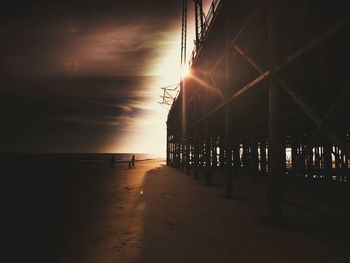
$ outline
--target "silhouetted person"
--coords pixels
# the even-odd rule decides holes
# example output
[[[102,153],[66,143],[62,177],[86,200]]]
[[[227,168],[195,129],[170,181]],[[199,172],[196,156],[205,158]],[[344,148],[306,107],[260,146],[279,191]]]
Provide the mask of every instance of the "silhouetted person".
[[[133,168],[135,168],[135,155],[133,155],[131,161],[131,162],[130,169],[132,165]]]
[[[109,168],[112,168],[113,167],[114,169],[115,165],[115,154],[113,154],[109,162]]]

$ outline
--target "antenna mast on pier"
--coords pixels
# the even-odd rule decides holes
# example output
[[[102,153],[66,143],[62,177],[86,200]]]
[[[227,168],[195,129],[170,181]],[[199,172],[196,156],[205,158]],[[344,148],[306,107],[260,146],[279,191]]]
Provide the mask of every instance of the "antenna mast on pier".
[[[201,43],[203,37],[204,31],[204,20],[203,7],[202,0],[193,0],[195,5],[195,25],[196,35],[195,44],[197,48]]]
[[[181,33],[182,37],[181,40],[181,71],[185,67],[187,54],[186,55],[187,35],[187,6],[188,8],[187,0],[183,0],[182,17],[182,29]],[[177,84],[161,88],[164,94],[160,96],[162,101],[158,102],[165,107],[171,107],[173,102],[176,98],[179,93],[179,92],[178,88],[182,86],[182,77],[183,79],[182,72],[181,75],[180,84]]]
[[[182,20],[182,29],[181,48],[181,68],[183,68],[185,66],[186,62],[186,51],[187,33],[187,0],[183,0]]]

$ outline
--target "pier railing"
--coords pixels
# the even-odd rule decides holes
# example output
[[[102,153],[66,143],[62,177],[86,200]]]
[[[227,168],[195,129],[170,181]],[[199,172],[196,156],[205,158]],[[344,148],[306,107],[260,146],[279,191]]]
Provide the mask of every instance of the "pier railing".
[[[222,3],[222,0],[213,0],[207,14],[203,14],[203,18],[204,22],[203,24],[204,28],[203,29],[200,36],[201,41],[202,43],[205,39],[210,28],[211,24],[213,20],[216,16],[218,12],[217,12],[220,7]],[[201,46],[201,44],[197,43],[196,44],[192,52],[191,57],[189,63],[191,65],[196,57]]]

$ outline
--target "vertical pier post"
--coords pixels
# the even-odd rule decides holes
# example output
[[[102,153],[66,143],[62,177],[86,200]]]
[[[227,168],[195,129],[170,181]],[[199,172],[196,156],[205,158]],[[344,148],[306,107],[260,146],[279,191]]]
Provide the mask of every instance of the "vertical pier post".
[[[213,168],[217,167],[217,137],[215,137],[217,136],[213,137],[212,144],[212,166]]]
[[[225,124],[224,133],[225,162],[226,186],[226,197],[231,198],[233,194],[233,190],[232,181],[233,181],[232,174],[232,135],[233,137],[232,130],[231,118],[230,109],[230,104],[226,102],[224,110],[224,126]],[[231,1],[226,0],[222,3],[225,5],[225,33],[224,69],[224,97],[227,101],[230,94],[230,58],[229,54],[230,42],[230,13]]]
[[[170,147],[171,151],[170,157],[171,159],[171,165],[174,166],[174,146],[173,137],[172,139],[172,143],[170,145],[171,149]]]
[[[243,139],[242,142],[242,159],[243,167],[245,168],[249,168],[249,148],[248,139]]]
[[[321,157],[320,148],[319,144],[317,144],[315,150],[315,167],[314,174],[316,174],[318,178],[320,176],[321,160],[320,155]]]
[[[209,136],[208,132],[206,131],[205,151],[205,159],[206,169],[205,167],[206,173],[206,184],[209,186],[213,185],[212,184],[212,177],[211,160],[211,139]]]
[[[284,173],[283,168],[283,164],[284,146],[282,132],[282,124],[281,89],[276,85],[273,72],[276,62],[276,40],[275,38],[277,21],[276,20],[276,8],[277,0],[267,0],[268,6],[268,40],[269,68],[272,73],[268,80],[269,86],[269,135],[270,139],[269,148],[270,187],[269,192],[269,200],[271,208],[271,214],[272,218],[275,223],[281,223],[283,218],[282,211],[282,206],[283,202],[282,197],[283,190],[282,189],[283,186],[282,181]]]
[[[194,178],[197,179],[198,179],[199,160],[199,139],[198,132],[195,131],[194,134],[194,138],[193,145],[194,149],[193,160]]]
[[[313,175],[313,158],[314,154],[312,149],[308,154],[307,157],[307,169],[308,179],[312,179],[311,178]]]
[[[340,167],[339,156],[339,151],[337,146],[334,146],[333,149],[334,149],[335,163],[335,168],[337,172]]]
[[[255,136],[252,136],[250,146],[251,144],[251,169],[253,176],[256,176],[258,173],[258,147],[257,140]]]
[[[181,163],[180,168],[181,172],[183,172],[185,167],[185,139],[183,136],[181,139]]]
[[[292,166],[294,166],[296,162],[298,157],[297,154],[297,145],[298,145],[296,141],[296,138],[292,138],[291,145],[291,158]]]
[[[224,168],[224,162],[225,164],[224,157],[224,142],[222,138],[223,137],[220,137],[219,142],[219,147],[220,151],[219,156],[220,170],[222,170],[223,172]]]
[[[168,165],[169,167],[170,161],[170,148],[169,135],[169,131],[168,122],[167,124],[166,140],[166,165]]]
[[[180,153],[180,149],[181,143],[179,137],[176,145],[177,161],[177,169],[179,169],[180,171],[181,167],[181,162]]]
[[[266,175],[267,173],[267,167],[266,144],[266,139],[264,138],[263,137],[260,141],[260,159],[261,173],[262,175]]]
[[[191,153],[190,149],[191,145],[191,140],[189,135],[187,132],[186,143],[186,147],[185,154],[186,154],[185,158],[186,162],[185,161],[186,167],[185,165],[186,173],[188,176],[190,173],[190,166],[191,158],[190,153]]]

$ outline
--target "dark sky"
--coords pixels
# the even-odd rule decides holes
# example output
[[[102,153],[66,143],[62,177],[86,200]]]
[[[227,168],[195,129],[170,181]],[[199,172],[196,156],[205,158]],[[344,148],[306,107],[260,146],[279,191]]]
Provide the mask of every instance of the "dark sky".
[[[143,119],[160,117],[155,107],[149,106],[158,87],[150,87],[157,77],[152,71],[170,44],[168,35],[174,32],[180,35],[181,11],[181,0],[157,0],[95,1],[83,0],[39,1],[11,0],[0,8],[0,32],[1,36],[0,49],[0,97],[0,152],[75,152],[148,151],[134,146],[128,149],[124,142],[128,139],[137,143],[130,135],[143,134],[142,125],[134,125]]]

